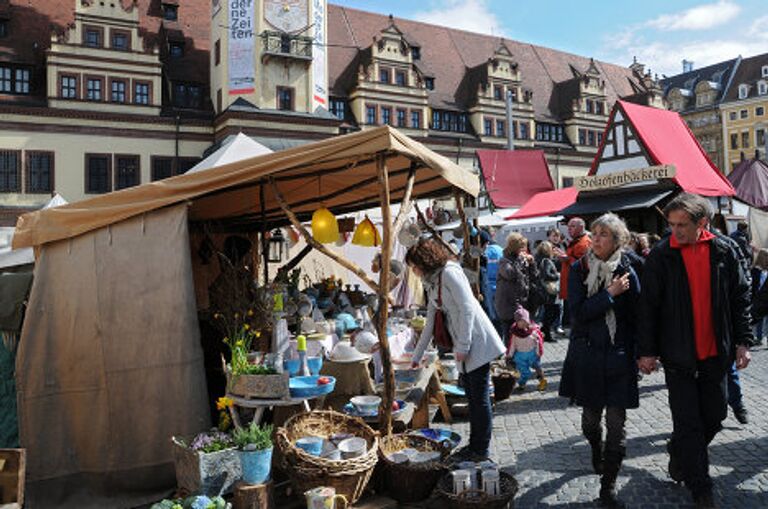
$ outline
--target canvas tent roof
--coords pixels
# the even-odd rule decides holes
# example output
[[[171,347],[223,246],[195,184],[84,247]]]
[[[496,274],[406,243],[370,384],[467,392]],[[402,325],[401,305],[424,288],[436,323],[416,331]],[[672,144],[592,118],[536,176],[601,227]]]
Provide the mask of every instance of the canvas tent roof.
[[[516,212],[507,218],[511,220],[554,215],[564,208],[575,203],[578,192],[574,187],[565,188],[539,193],[533,196]]]
[[[260,187],[272,177],[296,214],[306,220],[321,203],[338,213],[354,211],[378,205],[380,188],[377,176],[377,157],[383,154],[389,173],[390,197],[393,202],[400,201],[404,195],[409,169],[416,169],[413,196],[419,198],[444,191],[450,184],[476,196],[480,190],[477,176],[387,125],[229,164],[201,172],[186,174],[111,193],[53,209],[26,214],[20,217],[13,243],[15,248],[42,244],[76,236],[156,209],[191,200],[190,216],[192,220],[228,220],[233,226],[261,220]],[[264,186],[264,209],[267,222],[286,225],[287,221],[269,186]]]
[[[749,159],[741,161],[727,177],[735,189],[736,197],[753,207],[764,208],[768,208],[768,166],[765,162],[758,159]]]
[[[186,174],[194,173],[212,168],[274,152],[265,146],[246,135],[242,133],[238,133],[237,135],[228,137],[219,148],[186,172]]]
[[[0,269],[34,263],[34,254],[31,248],[12,249],[11,246],[13,236],[15,232],[15,228],[11,227],[2,227],[0,230]],[[57,193],[51,199],[42,209],[46,209],[66,204],[67,202],[61,195]]]
[[[494,205],[499,208],[509,208],[518,207],[525,203],[530,197],[540,192],[553,190],[554,186],[543,150],[478,150],[477,153],[486,189]]]

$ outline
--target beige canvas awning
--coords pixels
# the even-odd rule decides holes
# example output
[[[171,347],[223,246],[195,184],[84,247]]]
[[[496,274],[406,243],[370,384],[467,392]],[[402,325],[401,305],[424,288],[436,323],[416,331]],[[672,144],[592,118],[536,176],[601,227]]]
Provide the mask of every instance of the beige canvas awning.
[[[384,157],[389,176],[392,202],[399,202],[403,196],[409,171],[415,169],[414,197],[430,196],[454,186],[474,196],[479,192],[479,177],[388,126],[384,126],[237,162],[195,174],[187,174],[111,193],[53,209],[25,214],[19,218],[13,241],[14,248],[33,246],[73,237],[154,210],[187,200],[191,202],[190,216],[191,220],[220,220],[238,223],[261,222],[263,217],[270,223],[288,222],[266,180],[273,178],[293,211],[304,220],[322,204],[338,214],[378,205],[379,197],[376,157]],[[264,195],[263,215],[260,195],[263,191]]]

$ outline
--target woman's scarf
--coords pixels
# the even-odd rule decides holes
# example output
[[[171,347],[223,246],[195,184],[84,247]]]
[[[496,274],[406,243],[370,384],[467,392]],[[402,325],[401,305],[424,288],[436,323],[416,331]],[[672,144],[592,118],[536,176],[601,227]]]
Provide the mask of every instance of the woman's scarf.
[[[587,257],[589,266],[589,273],[586,279],[587,293],[589,298],[600,291],[609,287],[613,279],[613,275],[617,268],[621,260],[622,249],[616,249],[609,259],[604,261],[599,259],[592,250],[588,251]],[[616,331],[616,319],[614,311],[611,307],[605,314],[605,322],[609,332],[611,343],[613,343]]]

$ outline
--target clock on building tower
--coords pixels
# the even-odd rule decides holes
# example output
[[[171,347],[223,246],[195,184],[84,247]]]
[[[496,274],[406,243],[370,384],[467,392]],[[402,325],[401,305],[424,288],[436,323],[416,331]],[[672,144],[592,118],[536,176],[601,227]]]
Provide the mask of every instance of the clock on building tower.
[[[308,26],[308,0],[264,0],[264,6],[265,18],[268,23],[280,31],[289,33],[298,31]]]

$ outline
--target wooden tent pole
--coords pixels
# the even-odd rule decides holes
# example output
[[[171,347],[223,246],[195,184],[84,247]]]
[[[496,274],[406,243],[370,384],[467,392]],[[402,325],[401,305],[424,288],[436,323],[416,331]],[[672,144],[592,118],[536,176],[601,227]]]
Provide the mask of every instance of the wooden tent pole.
[[[416,170],[415,163],[413,163],[410,168],[404,194],[392,231],[396,236],[404,224],[404,223],[411,208],[411,200],[413,188],[415,180]]]
[[[378,293],[380,287],[366,273],[364,270],[354,263],[347,260],[326,248],[323,244],[317,242],[301,223],[289,206],[283,195],[280,191],[272,177],[270,177],[269,181],[274,194],[281,208],[292,224],[300,233],[304,238],[307,243],[345,268],[351,271],[370,287],[374,292]]]
[[[262,182],[259,186],[260,201],[261,207],[261,217],[262,221],[260,230],[264,275],[264,285],[266,288],[269,284],[269,248],[266,236],[266,215],[265,198],[264,183]]]
[[[384,399],[379,413],[380,417],[380,425],[388,437],[392,432],[392,404],[394,400],[394,375],[391,362],[391,353],[387,333],[387,326],[389,306],[389,299],[390,265],[392,246],[392,229],[389,188],[389,177],[384,155],[378,155],[376,164],[380,185],[379,189],[382,214],[383,238],[381,254],[381,266],[378,293],[379,297],[378,320],[377,328],[384,379]],[[412,186],[412,178],[409,181]]]

